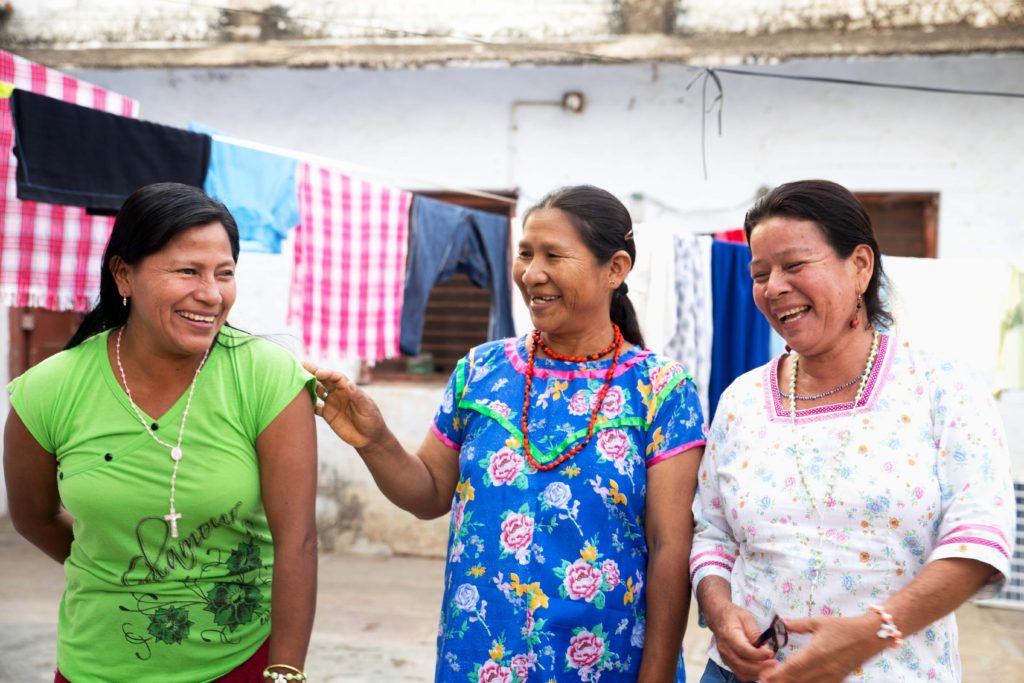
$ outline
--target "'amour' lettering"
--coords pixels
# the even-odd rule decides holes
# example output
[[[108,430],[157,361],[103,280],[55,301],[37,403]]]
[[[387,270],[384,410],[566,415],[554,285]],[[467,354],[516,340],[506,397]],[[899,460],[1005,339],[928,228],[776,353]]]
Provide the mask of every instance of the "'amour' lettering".
[[[162,516],[151,516],[140,519],[136,526],[135,534],[139,553],[129,561],[128,567],[121,577],[121,583],[126,586],[143,584],[164,580],[171,571],[178,569],[188,570],[193,568],[197,562],[196,553],[216,528],[234,524],[237,520],[242,502],[238,502],[228,511],[203,522],[188,535],[173,544],[169,525]],[[152,524],[159,524],[163,527],[159,542],[155,548],[153,543],[147,541],[143,530]],[[141,565],[147,572],[143,578],[132,578],[132,573]]]

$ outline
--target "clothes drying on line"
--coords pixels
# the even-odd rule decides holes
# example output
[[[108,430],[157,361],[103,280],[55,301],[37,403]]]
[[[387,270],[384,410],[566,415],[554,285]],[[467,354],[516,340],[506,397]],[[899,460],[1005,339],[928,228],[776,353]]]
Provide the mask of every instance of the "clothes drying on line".
[[[100,261],[112,226],[111,217],[89,215],[81,208],[18,199],[16,175],[17,161],[11,152],[14,136],[9,99],[0,98],[0,301],[10,306],[43,308],[59,311],[71,310],[86,311],[92,306],[99,292]],[[65,100],[98,110],[130,117],[137,116],[140,107],[136,101],[4,51],[0,50],[0,82],[6,82],[18,89]]]
[[[300,221],[296,183],[297,160],[218,139],[215,130],[194,122],[189,124],[189,130],[212,136],[209,168],[204,183],[206,193],[224,203],[232,214],[238,226],[242,251],[280,254],[282,242]]]
[[[413,200],[412,221],[412,237],[405,283],[401,325],[401,353],[414,356],[420,352],[427,303],[432,287],[460,273],[466,274],[476,286],[490,289],[491,297],[488,336],[491,340],[514,336],[515,332],[512,317],[508,259],[509,221],[507,217],[418,196]]]
[[[116,213],[126,198],[138,188],[152,183],[172,181],[203,188],[210,157],[210,136],[101,111],[30,92],[16,89],[11,99],[15,133],[18,197],[22,199],[89,208],[99,213]]]
[[[299,325],[305,354],[323,359],[355,357],[372,362],[397,356],[407,249],[408,214],[412,197],[410,193],[352,177],[334,169],[301,162],[298,167],[298,187],[300,223],[297,229],[290,293],[288,321]]]

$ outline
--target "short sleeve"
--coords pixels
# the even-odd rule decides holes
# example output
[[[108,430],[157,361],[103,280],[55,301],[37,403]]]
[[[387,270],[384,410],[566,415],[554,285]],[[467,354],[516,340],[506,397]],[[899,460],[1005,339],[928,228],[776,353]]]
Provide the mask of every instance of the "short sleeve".
[[[454,450],[459,451],[462,446],[464,423],[460,418],[459,399],[464,392],[468,380],[467,373],[470,363],[470,357],[463,357],[458,363],[447,383],[439,406],[431,426],[433,432],[445,445]]]
[[[718,576],[730,581],[733,566],[739,553],[739,545],[734,537],[722,503],[722,493],[717,468],[722,449],[727,442],[728,417],[732,393],[728,388],[722,395],[716,415],[709,432],[709,443],[698,471],[697,490],[694,502],[694,518],[695,526],[690,559],[690,578],[694,591],[702,579],[708,576]]]
[[[706,429],[699,397],[692,379],[676,362],[652,372],[652,391],[656,391],[654,414],[648,429],[648,444],[645,456],[647,468],[692,448],[705,445],[706,439]],[[671,376],[659,390],[659,380],[655,374],[666,371]]]
[[[948,558],[973,559],[990,565],[1001,574],[981,590],[977,597],[991,597],[1001,588],[1010,569],[1016,520],[1015,497],[1008,450],[1001,418],[991,396],[970,374],[952,364],[939,364],[931,371],[930,386],[933,409],[933,435],[938,448],[938,476],[941,488],[942,512],[936,536],[938,540],[928,562]]]
[[[57,445],[52,422],[47,418],[54,415],[53,407],[47,399],[55,394],[53,390],[43,390],[35,375],[27,373],[12,380],[7,386],[10,397],[11,407],[31,434],[43,449],[50,453],[56,453]]]
[[[241,343],[229,352],[247,351],[249,355],[249,375],[252,389],[248,405],[255,437],[259,436],[295,398],[298,392],[305,387],[310,397],[311,402],[315,403],[315,378],[303,368],[299,362],[289,351],[266,339],[255,337]]]

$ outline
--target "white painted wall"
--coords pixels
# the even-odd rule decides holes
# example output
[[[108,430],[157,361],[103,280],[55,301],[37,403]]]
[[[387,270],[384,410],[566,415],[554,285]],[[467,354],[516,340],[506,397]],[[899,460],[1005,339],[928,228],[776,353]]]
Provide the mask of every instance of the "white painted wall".
[[[465,187],[496,189],[519,187],[526,206],[556,186],[590,181],[626,198],[639,191],[649,198],[638,206],[643,218],[705,231],[739,226],[757,188],[800,178],[825,176],[858,191],[939,191],[939,254],[1011,260],[1024,266],[1024,225],[1020,200],[1024,177],[1024,100],[961,97],[723,75],[725,90],[722,137],[716,136],[714,115],[707,119],[708,180],[702,177],[700,82],[686,90],[696,74],[685,67],[638,65],[390,71],[257,69],[79,71],[72,74],[140,100],[143,118],[182,127],[192,118],[244,138]],[[964,57],[816,60],[763,68],[771,71],[996,90],[1024,90],[1024,55]],[[234,322],[261,334],[287,332],[284,320],[290,257],[243,254],[239,268],[240,290]],[[411,447],[423,436],[441,388],[373,388],[385,411]],[[332,437],[321,439],[321,458],[328,466],[369,486],[369,480],[349,450]],[[1024,400],[1010,395],[1005,403],[1018,472],[1024,473]],[[557,100],[568,90],[583,91],[588,103],[581,115],[554,106],[520,106],[515,102]],[[423,533],[394,544],[400,550],[443,542],[443,529],[436,525],[437,537],[425,541]],[[970,334],[970,311],[950,311],[950,332]],[[377,493],[367,493],[367,514],[395,520]],[[517,129],[509,128],[513,111]]]

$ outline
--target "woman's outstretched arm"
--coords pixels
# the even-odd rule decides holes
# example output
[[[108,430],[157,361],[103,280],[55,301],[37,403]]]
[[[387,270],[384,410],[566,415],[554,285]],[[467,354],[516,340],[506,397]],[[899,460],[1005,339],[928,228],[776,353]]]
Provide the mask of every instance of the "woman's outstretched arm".
[[[416,453],[408,452],[389,429],[377,405],[366,393],[340,372],[318,368],[307,363],[304,367],[316,377],[320,386],[318,393],[323,400],[316,410],[337,435],[357,450],[382,493],[396,505],[422,519],[433,519],[449,512],[459,476],[459,461],[457,452],[443,443],[432,431],[428,432]]]

